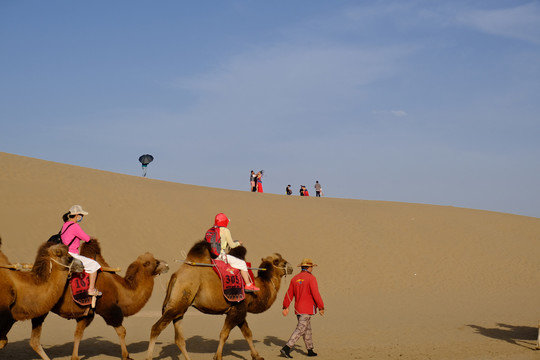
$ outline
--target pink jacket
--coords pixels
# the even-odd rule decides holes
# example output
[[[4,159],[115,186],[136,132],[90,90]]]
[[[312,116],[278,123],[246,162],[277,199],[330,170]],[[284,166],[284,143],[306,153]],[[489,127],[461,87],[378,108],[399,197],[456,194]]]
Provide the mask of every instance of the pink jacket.
[[[295,314],[308,314],[312,315],[316,313],[317,308],[324,309],[324,304],[318,289],[316,277],[307,271],[302,271],[292,278],[283,302],[283,309],[288,308],[294,297],[295,300]]]
[[[68,251],[72,253],[79,254],[80,241],[88,242],[90,240],[90,236],[85,233],[82,229],[78,223],[74,223],[70,221],[68,221],[63,224],[62,230],[63,234],[61,236],[62,242],[67,246],[72,242],[68,249]],[[72,224],[67,231],[64,230],[71,224]]]

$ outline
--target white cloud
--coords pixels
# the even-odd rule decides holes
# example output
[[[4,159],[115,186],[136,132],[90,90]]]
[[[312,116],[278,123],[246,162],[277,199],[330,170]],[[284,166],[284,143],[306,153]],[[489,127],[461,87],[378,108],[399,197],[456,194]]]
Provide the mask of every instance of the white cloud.
[[[536,2],[511,8],[491,10],[482,10],[472,11],[458,16],[458,21],[469,26],[476,28],[486,33],[524,40],[529,42],[540,43],[540,5]]]
[[[375,115],[391,115],[395,117],[403,117],[407,116],[407,112],[403,110],[374,110],[371,112]]]
[[[370,92],[370,86],[381,80],[394,76],[400,69],[400,60],[407,56],[408,48],[400,46],[363,48],[343,45],[325,46],[294,46],[283,44],[238,55],[212,72],[186,79],[179,80],[176,85],[196,94],[199,101],[190,111],[189,117],[198,120],[204,119],[227,118],[230,125],[246,125],[256,120],[260,129],[282,131],[278,124],[295,126],[299,121],[315,124],[326,123],[331,120],[335,124],[350,118],[348,115],[341,118],[339,114],[349,114],[354,112]],[[393,116],[404,116],[406,112],[400,110],[393,112]]]

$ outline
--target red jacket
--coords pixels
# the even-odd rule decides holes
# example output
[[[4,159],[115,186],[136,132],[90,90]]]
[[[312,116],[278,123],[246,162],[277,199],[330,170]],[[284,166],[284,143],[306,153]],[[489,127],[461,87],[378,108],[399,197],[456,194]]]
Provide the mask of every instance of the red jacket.
[[[283,302],[283,309],[288,308],[294,297],[295,300],[295,314],[308,314],[312,315],[316,313],[317,308],[324,309],[324,304],[318,289],[317,281],[314,275],[307,271],[302,271],[292,278]]]

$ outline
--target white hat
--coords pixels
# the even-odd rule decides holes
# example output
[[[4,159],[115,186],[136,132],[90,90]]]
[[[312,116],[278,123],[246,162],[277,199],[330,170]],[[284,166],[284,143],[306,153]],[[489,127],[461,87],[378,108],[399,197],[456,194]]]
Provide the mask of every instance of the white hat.
[[[73,205],[70,209],[69,211],[70,215],[88,215],[88,212],[84,211],[83,208],[79,205]]]

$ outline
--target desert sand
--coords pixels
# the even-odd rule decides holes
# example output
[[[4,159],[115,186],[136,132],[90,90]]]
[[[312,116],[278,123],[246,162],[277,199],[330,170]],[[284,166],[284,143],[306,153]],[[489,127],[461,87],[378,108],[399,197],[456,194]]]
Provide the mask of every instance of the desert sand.
[[[234,238],[242,240],[248,249],[248,259],[257,265],[262,257],[278,252],[296,267],[303,257],[311,257],[319,266],[314,269],[326,307],[325,317],[317,315],[312,319],[315,347],[320,359],[539,359],[540,353],[535,351],[538,321],[540,317],[540,219],[509,214],[433,205],[262,194],[173,183],[67,165],[0,152],[0,233],[3,251],[12,262],[32,263],[39,245],[60,229],[62,214],[74,204],[80,204],[89,212],[82,224],[84,231],[100,240],[104,256],[111,266],[122,268],[120,275],[137,256],[148,251],[169,263],[171,271],[157,278],[151,299],[139,314],[126,319],[128,349],[134,359],[145,359],[151,325],[158,319],[168,280],[194,242],[200,240],[218,212],[225,212],[231,220],[229,227]],[[265,359],[279,358],[279,351],[295,328],[296,320],[292,314],[285,318],[281,314],[281,304],[290,276],[283,279],[279,298],[266,313],[248,316],[257,349]],[[224,316],[203,315],[192,307],[182,321],[188,349],[193,359],[210,359],[215,351]],[[121,354],[116,333],[99,316],[86,331],[79,352],[82,359],[118,359]],[[51,359],[70,359],[75,322],[50,313],[44,325],[42,344]],[[0,359],[39,359],[28,344],[32,323],[26,321],[16,323],[8,336],[10,342],[0,353]],[[173,329],[170,325],[160,336],[154,354],[155,359],[183,359],[174,342]],[[251,359],[248,346],[238,329],[234,329],[224,348],[224,359]],[[295,359],[306,358],[305,346],[300,339],[292,354]]]

